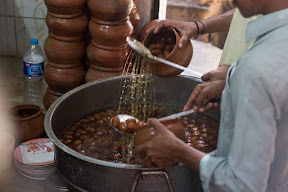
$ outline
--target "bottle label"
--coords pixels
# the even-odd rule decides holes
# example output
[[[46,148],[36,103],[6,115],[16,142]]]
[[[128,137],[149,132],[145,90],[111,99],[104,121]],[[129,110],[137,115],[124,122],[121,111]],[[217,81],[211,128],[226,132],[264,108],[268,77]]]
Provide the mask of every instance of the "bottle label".
[[[23,62],[23,72],[26,76],[35,77],[42,76],[43,74],[44,66],[44,62],[38,64],[34,64],[28,63],[24,61]]]

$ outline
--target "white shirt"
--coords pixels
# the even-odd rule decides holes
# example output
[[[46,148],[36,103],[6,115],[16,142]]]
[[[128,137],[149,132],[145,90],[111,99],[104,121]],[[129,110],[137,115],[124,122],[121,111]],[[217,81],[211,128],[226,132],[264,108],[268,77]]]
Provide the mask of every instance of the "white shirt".
[[[261,15],[251,16],[253,17],[248,18],[244,18],[241,14],[238,8],[236,8],[235,12],[232,19],[227,37],[225,43],[221,57],[220,62],[220,64],[226,64],[230,65],[237,61],[240,57],[242,55],[243,55],[254,41],[246,42],[245,39],[245,35],[247,23],[248,23],[261,17]]]
[[[246,32],[246,42],[256,39],[256,41],[238,61],[234,63],[228,72],[226,81],[226,85],[222,95],[221,110],[221,116],[217,154],[216,158],[209,155],[204,156],[200,163],[200,174],[204,191],[238,192],[283,192],[288,191],[288,77],[288,9],[284,9],[280,11],[265,15],[259,19],[248,24]]]

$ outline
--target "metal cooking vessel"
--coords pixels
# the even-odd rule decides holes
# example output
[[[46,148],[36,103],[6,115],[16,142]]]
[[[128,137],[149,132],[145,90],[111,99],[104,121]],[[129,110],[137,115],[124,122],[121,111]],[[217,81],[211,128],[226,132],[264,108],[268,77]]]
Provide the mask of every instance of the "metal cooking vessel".
[[[68,92],[61,97],[51,106],[46,114],[45,121],[45,129],[47,134],[54,144],[55,148],[55,160],[57,169],[67,182],[80,191],[91,191],[104,192],[113,191],[117,192],[140,191],[173,191],[180,192],[191,191],[195,192],[202,191],[200,179],[197,173],[183,165],[178,165],[165,169],[152,169],[144,168],[140,165],[120,164],[94,159],[76,152],[65,145],[58,139],[65,129],[72,123],[78,120],[87,114],[101,109],[118,105],[121,87],[120,83],[125,79],[129,80],[129,76],[119,76],[87,83]],[[191,78],[182,76],[166,78],[155,77],[156,105],[176,106],[183,107],[190,95],[195,85],[202,81]],[[218,113],[210,113],[209,115],[217,119],[220,117]]]

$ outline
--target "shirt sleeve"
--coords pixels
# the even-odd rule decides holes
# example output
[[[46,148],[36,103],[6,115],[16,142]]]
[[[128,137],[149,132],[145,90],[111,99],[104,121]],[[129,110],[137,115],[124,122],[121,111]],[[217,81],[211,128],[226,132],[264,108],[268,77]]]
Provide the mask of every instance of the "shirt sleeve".
[[[252,191],[259,192],[266,191],[270,169],[270,165],[273,161],[274,155],[275,140],[277,132],[275,116],[277,108],[276,103],[274,85],[269,82],[269,77],[261,72],[261,68],[253,67],[243,68],[243,65],[241,70],[237,70],[230,79],[230,84],[232,115],[233,127],[225,127],[225,129],[234,129],[231,145],[229,147],[229,153],[227,157],[214,157],[207,155],[200,161],[200,174],[204,191],[223,192],[229,191],[234,192],[248,192]]]

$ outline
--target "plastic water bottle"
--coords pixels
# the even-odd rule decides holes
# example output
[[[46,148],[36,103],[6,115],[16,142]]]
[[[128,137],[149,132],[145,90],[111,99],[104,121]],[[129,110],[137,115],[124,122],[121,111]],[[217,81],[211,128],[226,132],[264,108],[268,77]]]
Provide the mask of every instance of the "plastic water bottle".
[[[23,97],[23,103],[30,104],[34,104],[39,106],[43,108],[43,96],[42,83],[44,67],[44,56],[43,52],[39,46],[38,44],[38,40],[36,39],[31,39],[31,44],[28,50],[27,50],[23,59],[23,71],[25,78],[24,90]]]

